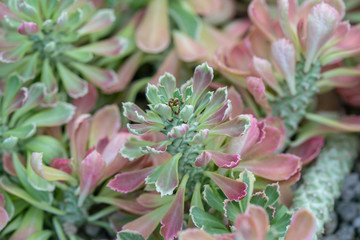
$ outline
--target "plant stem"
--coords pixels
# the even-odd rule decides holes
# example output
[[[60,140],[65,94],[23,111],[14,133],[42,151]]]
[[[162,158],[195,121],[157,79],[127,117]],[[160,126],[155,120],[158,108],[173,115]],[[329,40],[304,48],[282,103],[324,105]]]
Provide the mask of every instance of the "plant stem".
[[[306,169],[303,175],[303,183],[294,193],[294,200],[292,210],[295,211],[301,208],[309,209],[313,214],[316,219],[317,227],[317,236],[320,236],[323,232],[325,223],[330,220],[330,214],[334,208],[335,201],[340,195],[340,191],[344,178],[350,171],[358,154],[358,140],[355,135],[347,134],[333,134],[328,137],[325,145],[317,159],[310,167]]]
[[[104,208],[104,209],[100,211],[95,214],[88,217],[88,221],[95,221],[102,217],[103,217],[117,210],[118,210],[118,208],[114,206],[110,206],[106,208]]]

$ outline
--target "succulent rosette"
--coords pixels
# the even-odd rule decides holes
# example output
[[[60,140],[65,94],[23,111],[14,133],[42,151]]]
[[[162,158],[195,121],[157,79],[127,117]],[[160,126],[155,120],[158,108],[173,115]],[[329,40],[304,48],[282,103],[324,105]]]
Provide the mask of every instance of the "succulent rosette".
[[[123,103],[124,115],[133,122],[127,125],[130,132],[137,135],[144,135],[152,133],[158,135],[157,141],[130,137],[124,144],[120,151],[122,156],[131,160],[147,155],[158,156],[164,160],[162,164],[136,170],[122,172],[107,184],[111,189],[123,193],[132,192],[140,188],[145,184],[145,193],[138,195],[136,200],[138,204],[151,209],[147,214],[123,226],[124,230],[133,230],[139,232],[145,239],[150,236],[160,222],[162,226],[159,233],[166,239],[173,239],[182,228],[185,207],[184,202],[188,207],[188,201],[191,206],[202,204],[200,191],[203,185],[210,182],[215,187],[231,201],[239,201],[247,195],[248,185],[237,177],[245,169],[250,169],[258,176],[266,181],[284,181],[292,179],[296,179],[301,168],[300,158],[290,154],[276,154],[277,149],[284,138],[281,123],[275,119],[259,122],[250,114],[231,115],[232,111],[231,102],[228,98],[226,88],[219,88],[214,92],[205,91],[213,79],[213,70],[205,63],[196,68],[192,79],[185,83],[180,88],[176,88],[176,81],[174,77],[167,73],[160,78],[157,86],[149,84],[146,93],[150,110],[144,111],[133,103]],[[264,152],[259,154],[259,148]]]
[[[75,107],[70,104],[61,101],[49,103],[46,98],[46,88],[44,84],[40,83],[35,83],[26,88],[21,80],[16,74],[4,81],[0,81],[1,122],[0,125],[0,152],[2,155],[3,160],[7,158],[8,154],[25,151],[28,142],[32,140],[30,139],[36,134],[37,128],[52,127],[59,126],[70,121],[75,112]],[[7,166],[7,161],[3,162],[5,169]]]
[[[124,15],[128,15],[132,11],[136,12],[128,23],[119,31],[118,35],[126,38],[129,42],[128,48],[130,56],[124,60],[118,71],[119,77],[125,82],[129,81],[134,75],[137,70],[145,63],[150,63],[155,66],[156,71],[147,82],[151,79],[151,83],[156,84],[160,76],[165,72],[170,73],[176,77],[180,77],[181,70],[191,65],[191,72],[195,63],[210,61],[219,46],[228,46],[232,45],[247,31],[250,26],[250,21],[246,19],[237,20],[228,24],[228,23],[235,15],[236,5],[236,1],[230,0],[206,0],[200,4],[196,1],[190,0],[183,1],[156,0],[152,1],[123,1],[119,3]],[[142,85],[145,89],[146,82]]]
[[[88,83],[83,78],[87,80],[103,90],[109,89],[120,81],[113,70],[97,67],[95,63],[99,58],[118,55],[126,49],[127,42],[125,38],[117,37],[102,39],[108,35],[115,18],[114,11],[110,9],[98,9],[94,6],[92,1],[78,0],[76,1],[6,1],[0,4],[1,9],[0,14],[0,77],[4,77],[13,72],[17,72],[23,81],[41,81],[46,87],[46,93],[51,94],[57,93],[59,89],[63,89],[71,98],[77,98],[86,94],[88,90]]]
[[[224,198],[222,194],[208,185],[205,186],[203,194],[207,203],[211,208],[206,211],[202,208],[198,207],[192,207],[190,211],[193,222],[200,229],[188,229],[179,233],[179,239],[186,240],[198,239],[211,240],[234,240],[240,238],[257,240],[266,239],[284,239],[288,240],[297,239],[311,239],[315,234],[315,219],[311,212],[305,209],[301,209],[294,213],[290,212],[287,207],[279,203],[280,193],[278,184],[272,184],[267,186],[263,191],[259,191],[253,194],[248,194],[245,198],[238,202],[230,201]],[[253,189],[255,178],[251,172],[245,171],[239,175],[241,180],[247,183],[250,189]]]
[[[51,232],[52,228],[44,227],[45,218],[51,216],[57,236],[64,235],[77,235],[78,229],[88,225],[96,226],[98,221],[102,222],[101,218],[117,210],[111,205],[98,215],[91,216],[90,211],[98,204],[104,204],[108,196],[101,188],[99,196],[94,197],[93,191],[102,184],[105,180],[123,168],[135,169],[151,165],[145,160],[134,166],[129,166],[130,161],[119,154],[120,148],[131,134],[120,128],[120,114],[116,105],[109,105],[100,109],[93,115],[78,112],[76,117],[68,123],[67,128],[69,139],[71,158],[67,158],[63,142],[57,139],[53,145],[49,136],[39,136],[47,139],[36,139],[28,142],[27,160],[16,154],[7,155],[11,164],[9,170],[10,177],[2,176],[0,182],[0,186],[5,197],[5,208],[8,213],[7,221],[24,221],[28,224],[38,226],[32,231],[27,231],[23,229],[14,232],[10,224],[5,228],[2,237],[11,235],[10,239],[21,233],[23,238],[36,236],[42,232]],[[24,212],[18,216],[14,212],[14,204],[24,204],[24,210],[16,209]],[[42,216],[37,218],[36,223],[32,223],[30,219],[35,217],[40,211]],[[86,112],[79,99],[76,103],[79,109]],[[61,152],[64,154],[56,154],[49,152],[47,148],[55,152]],[[25,225],[25,229],[32,227]],[[91,98],[87,96],[87,101]]]
[[[329,115],[311,113],[314,108],[314,100],[317,93],[327,91],[337,86],[351,87],[352,82],[347,81],[346,77],[357,75],[358,69],[339,66],[338,63],[344,59],[358,54],[358,47],[356,43],[358,26],[352,27],[347,21],[341,21],[344,15],[345,7],[343,1],[306,1],[299,6],[297,1],[289,0],[282,0],[277,2],[277,16],[273,19],[269,9],[264,0],[254,0],[250,5],[248,11],[250,17],[255,26],[246,38],[231,48],[220,49],[215,57],[215,65],[223,75],[229,79],[235,84],[248,90],[251,95],[244,95],[248,104],[258,104],[257,115],[261,116],[265,115],[283,118],[288,138],[292,137],[296,132],[302,120],[306,119],[319,125],[340,131],[358,131],[358,118],[335,115],[329,119]],[[314,128],[304,128],[300,131],[313,131]],[[295,142],[299,144],[308,139],[304,139]]]

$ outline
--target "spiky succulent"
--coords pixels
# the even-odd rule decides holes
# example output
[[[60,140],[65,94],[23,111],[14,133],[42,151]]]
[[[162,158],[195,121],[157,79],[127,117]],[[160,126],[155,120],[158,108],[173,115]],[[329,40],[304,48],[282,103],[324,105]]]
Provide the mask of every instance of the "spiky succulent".
[[[115,56],[121,53],[126,47],[127,41],[120,37],[116,37],[98,41],[109,33],[108,31],[115,20],[113,9],[97,9],[91,1],[80,0],[72,1],[14,1],[10,0],[0,4],[0,77],[5,77],[13,72],[17,72],[24,81],[42,81],[46,88],[48,94],[57,93],[59,88],[64,89],[71,98],[79,98],[88,92],[87,82],[81,78],[85,78],[103,90],[110,88],[119,81],[114,71],[96,67],[93,60],[98,56]]]

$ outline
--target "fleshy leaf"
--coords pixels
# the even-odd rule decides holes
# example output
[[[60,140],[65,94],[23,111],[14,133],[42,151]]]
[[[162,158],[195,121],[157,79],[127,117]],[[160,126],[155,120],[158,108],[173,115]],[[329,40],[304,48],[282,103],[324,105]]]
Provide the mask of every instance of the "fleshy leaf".
[[[184,33],[178,31],[174,31],[173,36],[174,36],[175,48],[180,59],[181,59],[186,62],[191,62],[199,60],[205,57],[206,55],[206,49],[193,39]]]
[[[296,58],[295,49],[293,45],[289,40],[285,39],[280,39],[273,42],[271,48],[272,57],[273,57],[276,64],[281,72],[285,77],[288,86],[290,90],[291,94],[295,95],[296,93],[295,74],[295,66]]]
[[[160,232],[163,237],[167,240],[171,240],[177,237],[177,233],[182,229],[183,221],[184,209],[184,205],[185,189],[187,181],[189,177],[188,175],[185,175],[182,180],[174,199],[171,204],[169,208],[164,216],[161,221],[162,226]]]
[[[222,213],[224,213],[223,203],[226,198],[226,196],[220,191],[222,190],[215,190],[212,186],[208,185],[205,185],[204,188],[203,193],[203,197],[209,206],[217,210]]]
[[[209,133],[219,135],[224,135],[232,137],[237,137],[244,134],[248,129],[250,127],[251,123],[250,119],[245,115],[239,115],[228,121],[220,124],[211,129]]]
[[[210,84],[212,80],[214,75],[213,70],[211,67],[209,67],[207,63],[203,63],[202,65],[196,67],[194,72],[193,79],[193,98],[192,102],[195,103],[200,96],[206,89]]]
[[[117,240],[145,240],[143,236],[137,232],[136,231],[128,230],[124,230],[117,233]]]
[[[268,216],[266,212],[263,208],[257,206],[251,205],[247,213],[238,215],[238,216],[234,224],[237,233],[238,231],[241,235],[250,237],[250,239],[255,239],[259,240],[261,239],[265,239],[267,231],[269,227],[269,221]]]
[[[316,222],[315,218],[312,213],[308,210],[304,209],[301,209],[296,212],[293,217],[289,228],[285,237],[285,240],[299,239],[310,240],[315,236],[316,230]]]
[[[142,185],[143,184],[144,184],[146,178],[156,170],[156,168],[152,167],[148,167],[150,168],[146,168],[130,172],[126,172],[122,173],[116,175],[115,178],[110,181],[107,186],[111,188],[112,190],[124,193],[130,192],[136,189]]]
[[[230,154],[239,154],[241,155],[246,152],[255,144],[262,141],[264,137],[264,124],[260,123],[258,123],[256,118],[251,115],[243,115],[243,116],[248,118],[250,123],[248,127],[246,132],[238,137],[235,137],[230,140],[227,146],[227,150],[226,152]]]
[[[251,93],[255,100],[261,107],[265,109],[266,112],[270,114],[272,111],[271,107],[270,106],[267,101],[267,98],[265,90],[265,86],[262,79],[260,78],[252,77],[248,77],[246,80],[247,88],[250,93]]]
[[[224,168],[233,168],[233,167],[237,166],[240,161],[241,160],[240,155],[232,155],[224,153],[213,151],[206,151],[206,153],[210,154],[211,158],[215,164],[216,165],[219,167]]]
[[[156,208],[173,201],[174,200],[174,196],[165,196],[161,197],[161,195],[156,193],[144,193],[140,195],[136,200],[139,204],[147,208]]]
[[[58,63],[57,65],[57,69],[62,80],[62,82],[65,88],[67,93],[73,98],[78,98],[84,96],[88,91],[87,86],[88,88],[87,82],[82,79],[78,76],[72,72],[62,64]]]
[[[66,123],[71,120],[75,111],[75,108],[70,104],[62,102],[59,102],[56,106],[45,110],[40,111],[31,116],[25,120],[22,124],[22,126],[31,125],[29,124],[34,124],[38,127],[47,127],[58,126],[63,124]]]
[[[106,29],[112,25],[116,18],[113,9],[99,9],[92,17],[87,23],[78,30],[79,35],[91,34],[89,33],[95,33]]]
[[[22,189],[20,188],[16,185],[10,182],[8,178],[4,176],[0,177],[0,187],[6,191],[20,198],[39,209],[50,212],[51,213],[61,215],[67,213],[63,211],[52,207],[46,204],[40,202],[34,199],[26,192]]]
[[[77,52],[90,52],[98,55],[105,56],[115,56],[119,55],[126,49],[128,42],[125,38],[119,37],[114,37],[109,39],[97,42],[96,42],[70,51]]]
[[[32,152],[43,152],[43,161],[47,164],[49,164],[52,159],[57,158],[65,158],[66,156],[66,151],[61,143],[56,139],[50,136],[44,135],[40,135],[31,138],[25,142],[24,146],[27,151]]]
[[[253,23],[257,26],[268,39],[272,41],[276,38],[273,34],[273,26],[269,11],[267,7],[266,2],[265,0],[255,0],[253,1],[252,1],[248,8],[248,14]]]
[[[105,168],[105,162],[100,154],[95,150],[94,150],[87,156],[82,161],[80,165],[80,173],[79,171],[80,179],[80,190],[79,203],[78,201],[79,206],[81,206],[87,196],[91,193],[102,178]]]
[[[105,93],[111,93],[118,92],[124,89],[129,83],[135,74],[141,62],[143,54],[140,51],[133,54],[133,55],[126,59],[124,63],[122,63],[120,68],[118,69],[117,74],[117,82],[110,87],[111,88],[105,89],[102,91]]]
[[[143,18],[136,31],[136,42],[138,47],[145,52],[150,53],[158,53],[166,49],[170,43],[169,21],[168,14],[168,5],[166,0],[154,0],[149,3],[144,17]]]
[[[167,135],[168,138],[180,138],[185,135],[188,131],[189,130],[189,126],[186,124],[181,124],[183,125],[173,127],[169,133]]]
[[[138,232],[146,239],[148,239],[159,223],[160,221],[166,213],[170,206],[171,205],[167,204],[154,210],[139,218],[131,222],[126,224],[123,226],[123,230],[132,230]]]
[[[89,138],[89,146],[94,146],[102,139],[106,137],[111,138],[114,136],[119,129],[121,124],[120,121],[120,113],[118,107],[115,105],[109,105],[102,108],[95,113],[91,122],[90,134]]]
[[[230,120],[243,113],[244,111],[244,104],[240,95],[232,85],[229,89],[228,87],[228,97],[230,100],[233,106],[232,110],[230,114]]]
[[[205,175],[209,176],[220,188],[228,198],[230,200],[239,201],[245,197],[247,193],[247,186],[245,183],[241,182],[240,181],[225,177],[216,173],[209,172],[205,172]]]
[[[256,57],[255,55],[253,58],[253,62],[252,62],[254,70],[264,81],[264,82],[277,92],[278,94],[282,95],[282,91],[272,69],[271,63],[268,60]]]
[[[155,184],[156,188],[157,191],[161,193],[161,196],[167,195],[171,195],[176,187],[177,187],[179,183],[178,168],[178,162],[182,155],[183,154],[179,153],[175,155],[169,160],[169,161],[165,163],[159,176]]]
[[[318,57],[320,48],[324,45],[331,35],[336,26],[339,19],[339,13],[332,7],[328,3],[321,2],[313,7],[308,15],[307,28],[306,54],[305,71],[306,72],[308,71],[311,65],[316,59]]]
[[[69,181],[74,184],[76,184],[76,179],[72,177],[72,176],[65,172],[54,168],[43,165],[42,159],[43,153],[39,153],[33,152],[31,158],[30,163],[32,168],[36,174],[42,178],[47,180],[50,181],[60,181],[58,180],[65,181]]]
[[[186,229],[186,230],[179,233],[179,240],[193,240],[197,239],[206,240],[217,240],[209,234],[204,231],[200,229],[195,229],[195,228],[193,229]]]
[[[256,175],[275,181],[287,180],[293,175],[298,172],[301,167],[301,163],[300,158],[294,155],[288,154],[281,154],[277,155],[270,155],[260,159],[245,161],[240,161],[238,166],[235,168],[243,169],[247,169],[251,171]]]
[[[212,215],[197,207],[191,207],[190,210],[190,215],[196,227],[203,229],[207,232],[211,234],[218,234],[229,233],[229,232],[226,227],[220,219]]]
[[[2,205],[0,208],[0,231],[4,228],[9,220],[9,217],[6,211],[3,207]]]
[[[117,78],[117,74],[112,70],[102,69],[97,67],[84,64],[77,63],[74,63],[71,65],[75,68],[92,83],[97,86],[101,89],[107,89],[111,88],[114,84],[118,82]]]
[[[273,127],[267,126],[266,126],[264,132],[265,130],[265,136],[263,140],[259,143],[254,144],[248,151],[241,155],[244,160],[254,160],[258,158],[264,157],[269,155],[274,154],[279,147],[281,142],[280,143],[281,137],[281,132],[277,129]]]
[[[147,208],[141,205],[135,201],[131,200],[127,200],[119,198],[109,197],[105,197],[97,196],[93,198],[95,202],[100,203],[109,204],[117,207],[130,213],[138,215],[143,215],[150,212],[152,209]]]
[[[315,159],[320,152],[321,149],[324,143],[324,137],[320,136],[318,137],[314,137],[309,139],[305,142],[298,146],[289,150],[289,153],[296,155],[300,157],[303,165],[309,164],[311,161]]]
[[[88,93],[85,95],[76,99],[73,99],[72,102],[72,106],[73,104],[76,108],[76,113],[81,114],[87,113],[91,111],[94,107],[98,99],[98,93],[96,89],[92,84],[88,84]]]
[[[18,27],[17,31],[22,35],[29,36],[27,35],[32,35],[38,32],[39,30],[39,28],[37,24],[32,22],[27,22],[23,21],[23,23]]]

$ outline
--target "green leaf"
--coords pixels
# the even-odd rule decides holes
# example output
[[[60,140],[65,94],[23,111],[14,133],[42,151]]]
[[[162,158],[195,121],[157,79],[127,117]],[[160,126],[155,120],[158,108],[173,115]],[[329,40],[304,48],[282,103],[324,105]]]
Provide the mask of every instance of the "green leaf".
[[[16,125],[16,123],[22,115],[40,105],[41,104],[45,94],[45,89],[46,91],[45,85],[42,83],[39,82],[32,84],[29,89],[28,99],[26,101],[22,107],[16,110],[16,111],[12,117],[10,122],[10,126],[12,127]]]
[[[10,182],[8,178],[6,176],[2,176],[1,178],[0,176],[0,187],[6,191],[22,199],[37,208],[55,214],[59,215],[63,215],[67,213],[66,212],[55,208],[48,205],[44,203],[42,203],[34,199],[27,193],[16,185]]]
[[[31,55],[26,57],[25,60],[25,61],[21,68],[17,70],[18,73],[20,78],[25,82],[31,79],[35,78],[37,67],[39,53],[35,53]]]
[[[161,173],[165,166],[164,164],[159,166],[158,166],[156,170],[145,179],[145,181],[147,185],[151,184],[155,184]]]
[[[27,193],[35,199],[40,202],[48,204],[51,204],[53,198],[51,193],[46,191],[40,191],[33,187],[31,183],[29,183],[26,170],[24,166],[21,163],[17,155],[13,153],[13,161],[15,170],[20,181],[22,186],[23,186]],[[9,183],[11,183],[10,180]]]
[[[207,93],[202,95],[197,102],[197,104],[195,108],[195,115],[198,115],[204,108],[208,106],[210,102],[213,97],[213,92],[207,92]]]
[[[29,204],[22,199],[20,198],[18,198],[13,200],[15,210],[14,215],[14,217],[20,214],[23,210],[28,208],[29,206]]]
[[[277,236],[281,237],[284,236],[291,221],[292,215],[289,211],[286,206],[283,205],[277,212],[274,219],[270,221],[270,232],[272,232]]]
[[[33,123],[34,124],[38,127],[48,127],[59,126],[68,122],[71,120],[75,112],[75,107],[72,105],[67,103],[61,102],[59,102],[56,106],[51,108],[40,111],[31,116],[26,120],[22,123],[22,126],[28,125]]]
[[[169,2],[169,12],[172,19],[176,22],[178,26],[190,36],[195,40],[197,36],[200,28],[200,20],[197,15],[193,12],[190,6],[185,3],[187,2],[183,1],[174,0]]]
[[[40,135],[26,141],[24,145],[25,149],[30,152],[42,152],[43,154],[43,160],[48,166],[53,158],[66,158],[67,156],[66,151],[62,144],[56,139],[50,136]]]
[[[10,233],[15,231],[20,225],[22,221],[22,215],[20,215],[18,216],[7,224],[5,228],[1,231],[0,239],[9,239],[7,238],[3,237]]]
[[[242,213],[242,210],[240,208],[239,203],[238,203],[235,201],[227,201],[227,202],[223,204],[225,204],[225,210],[226,208],[225,216],[233,223],[235,222],[237,215]]]
[[[30,160],[31,154],[28,154],[27,163],[27,170],[26,168],[27,176],[28,180],[31,185],[31,186],[40,191],[46,191],[50,192],[54,191],[55,187],[55,186],[53,183],[46,180],[37,175],[34,171],[31,166]]]
[[[145,240],[144,237],[140,234],[134,231],[130,230],[124,230],[117,233],[117,240]]]
[[[239,179],[242,182],[246,183],[248,187],[246,196],[239,202],[241,211],[241,213],[245,213],[246,210],[252,196],[253,191],[254,187],[255,178],[253,174],[250,171],[246,170],[240,174]]]
[[[41,232],[44,219],[44,213],[41,209],[34,207],[30,207],[26,212],[22,218],[22,220],[20,225],[10,238],[11,239],[17,239],[25,233],[28,229],[32,229],[32,231],[36,233],[37,232]]]
[[[7,80],[5,87],[5,90],[3,99],[2,104],[2,113],[3,117],[4,115],[11,103],[14,98],[18,92],[21,86],[21,82],[18,76],[14,75]]]
[[[135,137],[129,137],[123,145],[123,146],[120,150],[120,154],[124,157],[129,159],[131,161],[142,156],[146,154],[142,151],[141,151],[144,147],[149,146],[151,146],[155,144],[154,142],[146,141],[139,139]]]
[[[268,205],[272,206],[278,202],[280,195],[279,185],[278,183],[274,183],[274,184],[269,185],[265,188],[264,192],[266,196],[267,196],[269,200],[268,199],[267,205]]]
[[[11,150],[15,147],[18,142],[18,138],[13,136],[12,136],[5,138],[0,144],[0,149],[4,149]]]
[[[49,60],[50,59],[46,58],[43,63],[43,65],[41,75],[41,81],[45,86],[47,90],[47,92],[52,93],[56,91],[58,87],[57,85],[57,81],[54,75],[54,72],[50,65]]]
[[[52,220],[53,225],[55,229],[56,235],[58,239],[59,240],[67,240],[67,239],[60,223],[57,217],[53,217]]]
[[[78,98],[83,96],[87,93],[88,89],[88,87],[87,82],[82,79],[77,75],[63,65],[59,63],[57,65],[57,69],[61,79],[64,87],[67,93],[73,98]]]
[[[93,58],[93,54],[89,52],[81,51],[82,50],[77,51],[76,49],[71,49],[73,50],[67,51],[64,54],[72,58],[73,59],[83,63],[86,63],[92,60]]]
[[[194,189],[191,201],[191,207],[194,206],[195,206],[201,209],[201,210],[205,210],[204,209],[202,202],[201,193],[200,194],[201,183],[199,182],[197,182]]]
[[[267,196],[266,196],[264,192],[258,192],[254,194],[253,194],[251,198],[250,203],[261,207],[265,208],[265,207],[267,204],[269,200]]]
[[[13,202],[10,197],[5,191],[1,191],[1,193],[4,197],[5,201],[5,205],[4,207],[8,215],[10,221],[14,216],[15,211],[15,207],[13,203]]]
[[[26,238],[26,240],[46,240],[50,238],[53,235],[52,231],[48,230],[42,230],[44,231],[37,232],[30,236],[31,237]]]
[[[209,185],[205,185],[204,188],[203,193],[203,197],[209,206],[221,212],[221,213],[225,213],[223,206],[224,206],[223,203],[226,198],[224,194],[221,192],[216,190],[211,186]]]
[[[197,207],[191,207],[190,212],[190,214],[194,223],[196,227],[204,229],[206,231],[211,234],[218,234],[229,233],[228,229],[226,227],[219,218],[216,217],[204,211]]]
[[[164,164],[164,167],[157,180],[155,184],[156,188],[157,191],[161,193],[161,196],[168,195],[172,195],[174,190],[178,185],[179,184],[178,167],[178,162],[182,155],[183,154],[179,153],[175,155],[172,158]]]
[[[36,128],[35,124],[28,124],[30,125],[21,126],[7,131],[2,134],[6,137],[7,137],[11,136],[16,137],[20,139],[25,139],[31,137],[36,132]]]
[[[148,84],[146,90],[146,97],[149,102],[149,103],[154,104],[156,104],[161,103],[160,98],[158,96],[158,91],[156,86],[149,83]]]

